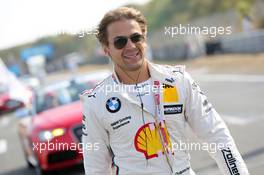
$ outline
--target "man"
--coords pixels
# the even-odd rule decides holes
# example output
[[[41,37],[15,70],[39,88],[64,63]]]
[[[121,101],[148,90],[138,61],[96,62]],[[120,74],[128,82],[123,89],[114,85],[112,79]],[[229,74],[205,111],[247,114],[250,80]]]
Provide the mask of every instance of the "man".
[[[84,166],[86,175],[107,175],[111,174],[130,175],[191,175],[195,174],[191,168],[188,152],[177,147],[180,143],[186,143],[185,128],[189,125],[197,136],[205,143],[221,145],[215,152],[211,151],[211,155],[217,163],[223,174],[237,175],[248,174],[247,169],[226,126],[202,92],[182,66],[164,66],[151,63],[145,58],[147,27],[145,18],[137,9],[122,7],[107,13],[100,22],[97,36],[105,52],[112,60],[114,67],[113,74],[107,78],[99,85],[91,91],[84,93],[82,97],[84,114],[83,127]]]

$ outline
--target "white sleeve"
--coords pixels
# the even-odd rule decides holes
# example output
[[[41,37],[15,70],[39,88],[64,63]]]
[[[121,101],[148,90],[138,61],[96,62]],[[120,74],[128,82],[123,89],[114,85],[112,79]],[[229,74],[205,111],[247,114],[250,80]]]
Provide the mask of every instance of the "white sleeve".
[[[199,86],[195,83],[188,73],[184,73],[184,78],[186,95],[186,100],[185,115],[189,124],[193,131],[203,143],[211,144],[216,145],[217,149],[212,150],[208,150],[211,156],[216,162],[222,173],[226,175],[247,175],[249,174],[246,166],[240,154],[226,125],[219,115],[212,106],[212,104],[208,102],[207,98],[201,90]]]
[[[109,148],[109,141],[107,132],[103,127],[98,116],[94,112],[94,105],[91,105],[95,103],[92,99],[86,96],[82,96],[83,108],[83,134],[82,138],[83,146],[83,153],[84,163],[85,175],[111,175],[111,169],[112,159],[111,154]],[[93,150],[92,148],[91,150],[89,145],[93,145]]]

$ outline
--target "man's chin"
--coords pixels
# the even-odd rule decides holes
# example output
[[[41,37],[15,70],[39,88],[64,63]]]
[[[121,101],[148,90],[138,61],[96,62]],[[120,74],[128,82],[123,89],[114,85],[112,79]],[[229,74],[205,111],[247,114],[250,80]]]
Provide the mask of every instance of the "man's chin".
[[[137,64],[133,65],[127,65],[126,68],[128,71],[136,71],[140,70],[141,66],[141,64]]]
[[[140,69],[143,64],[142,64],[144,60],[145,59],[141,59],[136,62],[132,62],[128,61],[126,63],[126,67],[128,71],[136,71]]]

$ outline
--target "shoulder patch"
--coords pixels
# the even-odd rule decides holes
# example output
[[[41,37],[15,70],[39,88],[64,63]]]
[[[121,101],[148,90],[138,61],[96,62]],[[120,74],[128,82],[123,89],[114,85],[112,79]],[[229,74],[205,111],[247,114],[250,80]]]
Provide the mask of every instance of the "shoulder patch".
[[[87,89],[89,90],[85,90],[80,94],[83,96],[88,95],[94,90],[92,89]]]
[[[180,73],[182,75],[184,75],[185,67],[185,65],[173,65],[175,66],[171,65],[164,65],[164,69],[165,68],[167,73],[171,74],[176,75]]]
[[[102,86],[105,80],[106,79],[103,80],[95,85],[95,87],[91,89],[84,90],[81,94],[83,96],[89,95],[88,96],[90,95],[95,96],[92,94],[96,94],[97,93],[92,93],[101,86]]]
[[[172,67],[172,72],[173,74],[177,73],[184,74],[185,66],[183,65],[177,65]]]

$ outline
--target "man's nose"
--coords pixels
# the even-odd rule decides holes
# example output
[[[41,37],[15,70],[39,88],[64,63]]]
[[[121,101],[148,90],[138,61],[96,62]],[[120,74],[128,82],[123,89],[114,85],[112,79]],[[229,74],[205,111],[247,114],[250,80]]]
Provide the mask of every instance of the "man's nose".
[[[126,48],[136,48],[136,47],[135,43],[132,42],[130,38],[129,38],[125,47]]]

